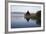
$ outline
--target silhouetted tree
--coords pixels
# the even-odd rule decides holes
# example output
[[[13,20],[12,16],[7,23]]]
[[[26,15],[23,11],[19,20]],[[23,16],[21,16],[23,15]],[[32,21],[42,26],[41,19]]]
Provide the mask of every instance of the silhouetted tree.
[[[30,15],[29,11],[27,11],[26,15]]]

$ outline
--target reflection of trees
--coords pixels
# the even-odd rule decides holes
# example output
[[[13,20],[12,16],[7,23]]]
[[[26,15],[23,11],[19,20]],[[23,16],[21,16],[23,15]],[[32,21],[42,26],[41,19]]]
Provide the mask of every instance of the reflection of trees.
[[[30,18],[26,18],[27,22],[29,22]]]
[[[37,18],[36,24],[40,25],[41,27],[41,20],[38,20]]]

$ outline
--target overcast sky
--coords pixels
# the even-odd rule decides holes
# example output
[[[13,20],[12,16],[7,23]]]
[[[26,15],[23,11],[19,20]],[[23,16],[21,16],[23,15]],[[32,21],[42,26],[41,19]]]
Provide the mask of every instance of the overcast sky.
[[[40,10],[41,10],[41,6],[31,6],[19,5],[12,5],[11,7],[11,11],[14,12],[24,12],[24,13],[28,11],[28,9],[30,13],[35,13]]]

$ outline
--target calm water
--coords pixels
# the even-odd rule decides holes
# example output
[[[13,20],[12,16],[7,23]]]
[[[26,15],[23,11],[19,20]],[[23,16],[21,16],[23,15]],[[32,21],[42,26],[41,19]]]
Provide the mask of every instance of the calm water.
[[[40,21],[35,19],[31,19],[28,21],[27,22],[26,18],[24,18],[24,14],[11,14],[11,28],[21,28],[32,27],[40,27],[39,22]]]

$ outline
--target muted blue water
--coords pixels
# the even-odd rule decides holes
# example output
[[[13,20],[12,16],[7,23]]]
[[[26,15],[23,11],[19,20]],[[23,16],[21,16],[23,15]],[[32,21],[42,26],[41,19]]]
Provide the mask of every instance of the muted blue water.
[[[34,20],[32,19],[29,20],[29,22],[24,18],[24,14],[19,15],[21,14],[12,14],[11,17],[11,28],[21,28],[32,27],[37,27],[41,26],[36,23],[38,22],[35,18]]]

